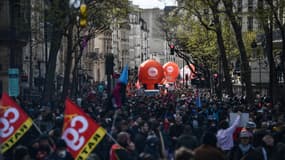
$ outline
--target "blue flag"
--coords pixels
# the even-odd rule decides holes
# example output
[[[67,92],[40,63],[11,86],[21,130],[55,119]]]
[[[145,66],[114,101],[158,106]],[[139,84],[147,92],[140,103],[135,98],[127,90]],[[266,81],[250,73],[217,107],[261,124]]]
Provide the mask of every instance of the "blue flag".
[[[126,65],[123,70],[118,80],[119,83],[122,83],[126,85],[128,82],[128,65]]]
[[[202,106],[201,98],[200,97],[199,90],[197,90],[196,93],[196,106],[199,108],[203,107]]]

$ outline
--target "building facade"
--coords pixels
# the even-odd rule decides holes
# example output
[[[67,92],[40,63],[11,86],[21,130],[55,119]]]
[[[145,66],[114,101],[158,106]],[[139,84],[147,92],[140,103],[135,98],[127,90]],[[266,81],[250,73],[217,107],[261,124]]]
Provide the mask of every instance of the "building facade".
[[[166,47],[165,38],[166,40],[165,34],[162,30],[160,26],[161,26],[159,19],[159,17],[163,15],[163,10],[162,10],[158,8],[153,8],[155,9],[143,9],[141,15],[142,17],[148,25],[149,31],[149,53],[148,57],[151,58],[154,56],[160,55],[164,55],[165,53]]]
[[[130,59],[129,64],[131,69],[134,69],[139,67],[142,62],[146,60],[149,55],[149,48],[150,50],[149,41],[149,27],[147,22],[143,19],[142,14],[143,10],[141,9],[137,6],[132,6],[134,7],[134,11],[133,12],[129,14],[129,22],[130,26],[129,39],[129,55]]]
[[[0,3],[0,19],[1,17],[0,26],[0,84],[0,94],[3,91],[8,92],[8,69],[13,68],[18,69],[19,73],[18,77],[20,82],[23,75],[24,77],[23,64],[23,57],[24,47],[28,45],[30,34],[30,0],[2,0]],[[23,80],[26,81],[27,79],[23,77]]]

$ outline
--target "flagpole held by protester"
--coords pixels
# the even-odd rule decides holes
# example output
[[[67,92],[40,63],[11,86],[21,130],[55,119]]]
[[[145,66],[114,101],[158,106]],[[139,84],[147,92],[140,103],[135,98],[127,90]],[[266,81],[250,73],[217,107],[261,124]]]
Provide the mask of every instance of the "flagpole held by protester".
[[[112,135],[113,129],[114,127],[115,129],[115,124],[117,119],[118,113],[118,108],[119,110],[122,106],[125,100],[126,88],[126,87],[128,83],[128,65],[126,65],[123,70],[117,82],[112,94],[113,94],[113,100],[112,100],[114,108],[116,109],[113,118],[113,120],[110,134]]]

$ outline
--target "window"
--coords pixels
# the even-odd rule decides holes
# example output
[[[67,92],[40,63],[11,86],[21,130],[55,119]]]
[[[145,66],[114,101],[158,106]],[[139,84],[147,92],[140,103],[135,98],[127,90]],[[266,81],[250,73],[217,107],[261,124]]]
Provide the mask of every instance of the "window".
[[[248,31],[252,31],[253,29],[253,17],[252,16],[248,16],[247,19],[247,24],[248,28],[247,26],[248,30]]]
[[[238,16],[237,19],[237,21],[241,27],[242,25],[242,17]]]
[[[253,0],[248,0],[248,11],[251,12],[253,11]]]
[[[242,0],[238,0],[237,5],[237,10],[238,12],[242,12]]]

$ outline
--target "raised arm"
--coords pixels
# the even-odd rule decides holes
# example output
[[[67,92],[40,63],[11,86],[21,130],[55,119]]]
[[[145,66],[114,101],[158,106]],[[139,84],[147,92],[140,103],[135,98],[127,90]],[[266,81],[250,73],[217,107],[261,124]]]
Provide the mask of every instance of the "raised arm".
[[[241,112],[238,112],[238,114],[232,125],[228,128],[227,127],[226,132],[230,133],[234,133],[235,130],[238,126],[240,122],[241,114]]]

